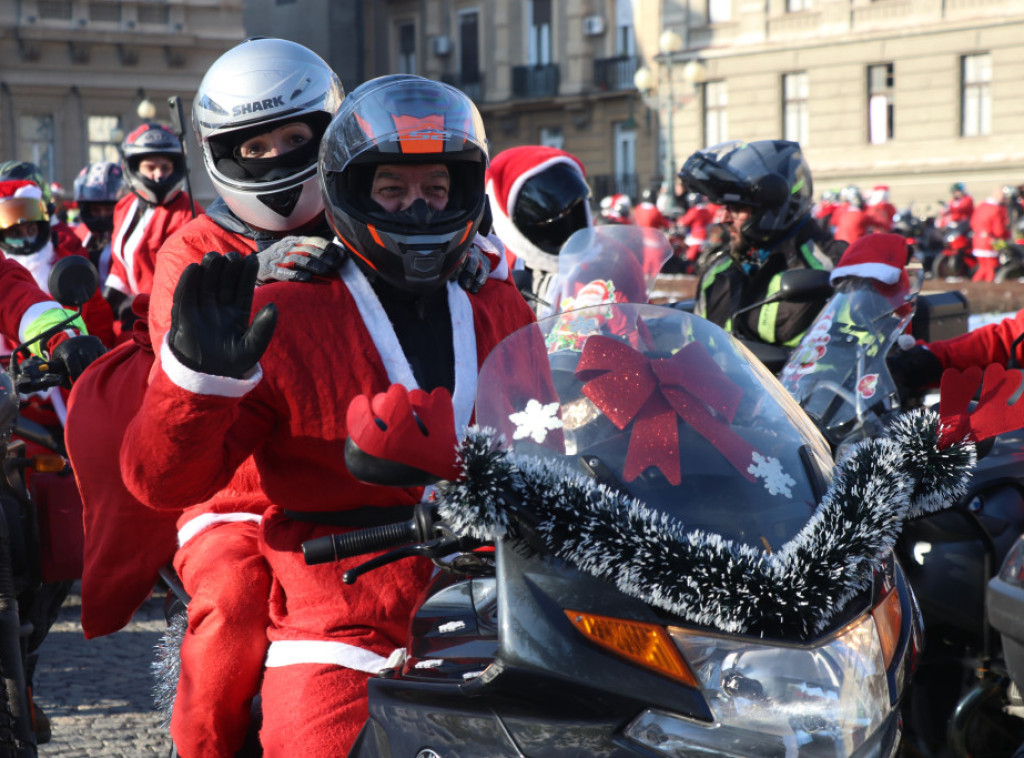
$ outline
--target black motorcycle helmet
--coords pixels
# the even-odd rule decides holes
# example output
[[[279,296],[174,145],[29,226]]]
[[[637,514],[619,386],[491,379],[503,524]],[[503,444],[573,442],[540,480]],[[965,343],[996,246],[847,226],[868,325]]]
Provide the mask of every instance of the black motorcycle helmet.
[[[123,173],[128,181],[129,187],[139,198],[153,205],[169,204],[183,188],[185,180],[184,153],[181,141],[170,129],[158,123],[145,122],[125,137],[121,147]],[[172,162],[174,168],[171,174],[156,181],[145,176],[139,170],[140,164],[143,160],[155,156],[166,158]]]
[[[689,191],[701,192],[714,204],[751,207],[754,212],[740,230],[746,242],[758,247],[770,246],[785,238],[813,207],[813,189],[811,173],[798,143],[782,140],[762,140],[750,142],[731,141],[706,148],[691,155],[685,162],[678,175]]]
[[[118,163],[104,161],[89,164],[82,169],[73,184],[73,196],[79,210],[81,220],[92,233],[98,235],[111,233],[113,229],[113,209],[122,195],[124,183],[122,168]],[[101,208],[106,212],[100,213]]]
[[[464,261],[485,214],[484,173],[488,162],[487,143],[482,120],[473,102],[463,93],[447,85],[414,75],[384,76],[362,84],[347,97],[322,139],[318,171],[328,222],[341,242],[351,251],[358,266],[400,289],[415,292],[435,290],[454,276]],[[443,164],[450,174],[450,188],[446,208],[436,211],[420,199],[403,211],[387,212],[369,197],[378,165],[406,165]]]
[[[590,225],[590,217],[587,204],[590,196],[590,189],[580,172],[567,163],[554,163],[525,182],[516,197],[511,220],[528,240],[546,253],[557,255],[563,243],[575,232]]]

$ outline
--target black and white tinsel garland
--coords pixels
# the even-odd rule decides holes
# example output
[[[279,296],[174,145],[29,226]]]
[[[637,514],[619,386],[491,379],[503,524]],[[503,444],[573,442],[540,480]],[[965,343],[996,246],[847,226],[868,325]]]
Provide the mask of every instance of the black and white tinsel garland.
[[[881,438],[862,441],[838,467],[828,491],[802,530],[774,553],[735,543],[716,534],[687,529],[684,523],[553,461],[511,455],[490,430],[472,429],[460,447],[465,479],[439,487],[439,512],[454,532],[486,541],[524,537],[516,513],[527,514],[532,539],[541,538],[546,550],[583,571],[614,584],[622,592],[694,623],[731,633],[808,638],[820,632],[852,596],[868,587],[883,554],[895,544],[904,520],[952,505],[964,493],[975,459],[974,445],[967,440],[942,450],[937,448],[939,417],[932,411],[920,410],[901,415]]]

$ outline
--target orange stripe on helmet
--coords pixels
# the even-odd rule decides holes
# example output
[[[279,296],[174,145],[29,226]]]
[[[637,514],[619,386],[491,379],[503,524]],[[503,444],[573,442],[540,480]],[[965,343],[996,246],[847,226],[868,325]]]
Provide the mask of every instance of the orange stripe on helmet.
[[[374,225],[367,224],[367,228],[373,239],[380,247],[385,247],[385,245]]]
[[[343,237],[337,234],[337,238],[356,256],[366,263],[372,269],[376,270],[376,266],[362,254],[350,243]]]
[[[427,116],[421,117],[395,115],[393,119],[399,136],[399,142],[402,152],[407,154],[438,153],[444,152],[445,142],[444,116],[440,114],[432,114]]]
[[[466,240],[471,229],[474,221],[470,220],[467,224],[463,235],[458,244],[462,244]]]

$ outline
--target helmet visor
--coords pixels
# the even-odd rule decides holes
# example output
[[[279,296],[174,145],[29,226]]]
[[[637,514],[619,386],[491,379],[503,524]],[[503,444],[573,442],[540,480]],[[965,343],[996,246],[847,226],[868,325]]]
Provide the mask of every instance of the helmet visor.
[[[38,222],[48,220],[45,208],[41,200],[29,197],[12,197],[0,201],[0,229],[7,229],[18,224],[29,222]]]
[[[419,80],[400,80],[378,88],[371,88],[361,95],[356,94],[344,101],[324,140],[321,159],[325,171],[342,171],[355,159],[367,153],[381,154],[406,160],[443,160],[444,154],[478,148],[486,160],[486,140],[482,119],[470,100],[454,89],[438,82]]]

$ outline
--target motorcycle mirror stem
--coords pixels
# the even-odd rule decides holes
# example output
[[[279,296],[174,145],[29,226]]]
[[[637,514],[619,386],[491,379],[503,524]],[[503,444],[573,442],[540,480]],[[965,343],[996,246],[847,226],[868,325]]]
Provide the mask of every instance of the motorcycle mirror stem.
[[[779,289],[769,297],[741,308],[733,313],[733,318],[765,305],[781,301],[798,303],[803,302],[809,302],[829,297],[832,288],[829,282],[830,272],[816,269],[795,269],[781,272]]]

